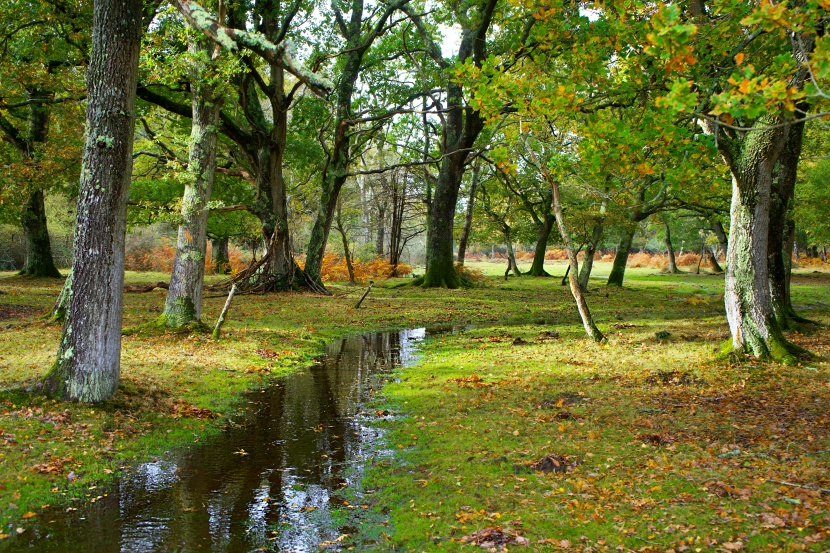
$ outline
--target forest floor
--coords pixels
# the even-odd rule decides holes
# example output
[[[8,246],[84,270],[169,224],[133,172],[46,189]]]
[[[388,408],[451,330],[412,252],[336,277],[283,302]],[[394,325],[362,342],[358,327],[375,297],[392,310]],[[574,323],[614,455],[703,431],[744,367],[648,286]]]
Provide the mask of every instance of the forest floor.
[[[609,264],[600,263],[589,302],[610,343],[601,347],[584,340],[569,292],[557,279],[491,278],[471,290],[421,290],[401,279],[378,283],[359,311],[352,308],[363,287],[331,285],[332,297],[302,293],[236,297],[222,339],[214,342],[207,333],[129,332],[123,338],[122,386],[116,399],[94,407],[45,399],[22,389],[44,375],[53,361],[61,328],[43,324],[62,283],[0,275],[0,529],[22,528],[48,505],[96,500],[95,488],[125,467],[184,444],[202,441],[238,408],[240,392],[263,385],[271,378],[309,364],[327,341],[354,331],[473,323],[480,328],[427,341],[423,362],[402,372],[401,383],[387,386],[385,402],[401,415],[391,422],[389,438],[401,455],[392,465],[374,468],[375,508],[389,516],[389,524],[373,530],[385,550],[422,551],[453,549],[528,542],[531,550],[647,550],[660,551],[800,549],[823,551],[830,547],[828,494],[815,490],[829,488],[830,412],[830,274],[805,271],[794,279],[794,303],[803,314],[824,324],[789,336],[821,357],[795,367],[715,360],[715,350],[729,336],[723,313],[722,278],[710,275],[657,275],[654,269],[629,269],[624,289],[605,289],[601,279]],[[132,329],[159,316],[167,291],[125,295],[124,327]],[[205,299],[203,321],[213,324],[225,300],[218,295]],[[150,283],[167,278],[159,273],[130,273],[128,284]],[[502,273],[504,264],[475,264],[489,273]],[[549,269],[561,276],[565,266],[551,262]]]

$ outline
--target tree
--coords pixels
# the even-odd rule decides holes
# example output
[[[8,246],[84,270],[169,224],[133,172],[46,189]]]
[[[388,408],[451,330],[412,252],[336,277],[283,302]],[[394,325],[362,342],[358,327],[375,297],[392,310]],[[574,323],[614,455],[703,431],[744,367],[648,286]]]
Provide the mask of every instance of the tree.
[[[729,234],[725,294],[725,305],[732,338],[731,349],[758,357],[793,362],[800,350],[784,338],[770,288],[769,241],[772,192],[776,164],[787,146],[793,118],[803,117],[805,110],[801,103],[821,94],[821,81],[830,66],[830,59],[823,42],[815,40],[824,33],[826,10],[814,4],[772,4],[748,5],[713,2],[710,6],[701,5],[685,17],[677,6],[663,7],[655,16],[651,52],[658,59],[665,59],[682,52],[686,57],[673,78],[663,104],[674,110],[693,114],[716,139],[719,152],[732,177],[731,221]],[[728,16],[730,25],[722,26],[712,17],[716,11]],[[725,41],[724,45],[716,44],[719,37]],[[715,66],[729,69],[713,71]],[[718,92],[711,96],[703,90]]]
[[[444,102],[437,102],[441,113],[442,138],[440,167],[430,207],[427,235],[427,266],[422,283],[424,287],[441,287],[456,288],[460,285],[453,261],[453,227],[459,191],[471,151],[486,122],[480,111],[465,101],[463,80],[453,77],[450,73],[455,64],[466,66],[474,71],[480,69],[487,56],[487,38],[499,0],[485,0],[476,2],[471,0],[454,6],[456,22],[461,28],[461,41],[454,61],[445,58],[422,18],[409,9],[408,13],[418,31],[427,55],[444,73],[443,77],[446,81]]]
[[[3,38],[0,53],[0,72],[7,76],[0,85],[0,136],[12,146],[11,152],[0,149],[0,154],[5,160],[7,182],[0,184],[0,188],[13,187],[0,195],[8,197],[0,213],[5,220],[18,217],[25,234],[27,246],[26,262],[20,274],[41,277],[61,277],[52,257],[44,200],[45,191],[67,189],[66,175],[73,175],[80,146],[77,132],[82,120],[77,105],[84,96],[76,68],[85,62],[89,38],[84,23],[89,7],[86,3],[70,6],[45,2],[13,2],[5,4],[0,20],[0,34]]]
[[[58,351],[57,361],[46,379],[46,387],[53,395],[72,400],[95,403],[111,398],[116,393],[119,382],[126,212],[132,168],[132,150],[135,121],[135,96],[142,31],[143,2],[139,0],[97,0],[94,4],[91,57],[87,77],[87,126],[78,204],[78,221],[75,234],[75,256],[69,304]]]
[[[311,278],[319,282],[322,263],[339,194],[349,175],[349,167],[353,159],[353,150],[361,151],[360,147],[355,148],[355,135],[361,123],[380,120],[391,117],[391,113],[368,117],[366,121],[354,112],[353,99],[359,78],[365,68],[365,59],[376,40],[387,32],[396,22],[389,22],[393,14],[407,4],[409,0],[396,0],[375,10],[365,10],[364,0],[351,0],[348,22],[337,1],[332,3],[336,25],[336,29],[343,41],[344,50],[338,67],[339,71],[335,88],[334,109],[331,125],[333,133],[329,144],[325,145],[325,163],[322,174],[319,202],[310,235],[306,256],[305,270]],[[361,139],[365,142],[370,138],[370,134]],[[373,130],[380,130],[375,124]],[[369,60],[375,64],[379,60]]]

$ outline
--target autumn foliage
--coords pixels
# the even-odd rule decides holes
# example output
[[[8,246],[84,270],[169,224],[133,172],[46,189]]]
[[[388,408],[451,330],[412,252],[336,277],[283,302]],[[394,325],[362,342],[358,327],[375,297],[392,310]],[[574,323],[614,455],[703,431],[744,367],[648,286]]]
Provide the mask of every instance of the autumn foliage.
[[[412,272],[412,266],[401,262],[395,267],[385,258],[377,258],[368,262],[364,262],[356,259],[352,260],[354,277],[357,282],[365,282],[375,279],[406,276]],[[324,257],[321,270],[322,281],[349,281],[349,274],[346,259],[328,251]]]
[[[128,247],[125,254],[125,270],[140,271],[171,272],[175,256],[175,243],[164,237],[160,244],[149,245],[142,243]],[[233,274],[248,266],[249,260],[244,259],[242,250],[232,246],[229,250],[229,259]],[[212,259],[212,251],[211,244],[207,244],[205,274],[214,274],[214,263]]]

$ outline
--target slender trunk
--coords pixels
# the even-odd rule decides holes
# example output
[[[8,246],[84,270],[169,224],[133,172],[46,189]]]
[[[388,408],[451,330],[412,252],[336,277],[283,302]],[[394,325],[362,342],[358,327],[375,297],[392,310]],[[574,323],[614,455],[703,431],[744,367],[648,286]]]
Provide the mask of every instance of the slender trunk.
[[[583,259],[583,264],[580,270],[578,280],[580,285],[584,291],[588,290],[589,279],[591,274],[594,260],[594,256],[596,252],[604,230],[605,214],[607,204],[607,200],[603,200],[600,210],[599,216],[595,221],[591,236],[585,250],[585,255]]]
[[[594,322],[589,309],[583,290],[578,281],[578,263],[576,253],[572,245],[564,217],[559,190],[559,184],[548,171],[546,165],[538,163],[535,153],[531,151],[532,156],[539,166],[543,174],[551,187],[553,208],[561,239],[565,246],[569,262],[569,286],[587,335],[596,342],[602,342],[606,339]]]
[[[379,206],[378,209],[377,219],[378,223],[375,245],[375,252],[378,257],[382,257],[384,254],[384,248],[386,240],[385,215],[385,206]]]
[[[336,228],[341,236],[345,262],[346,262],[349,278],[349,283],[355,284],[355,277],[347,233],[343,224],[342,217],[342,202],[338,200],[336,220],[335,218]]]
[[[229,258],[229,239],[226,237],[211,240],[212,252],[212,258],[214,266],[214,273],[225,275],[230,274],[232,271]]]
[[[337,103],[333,142],[327,166],[323,172],[318,209],[313,222],[307,249],[305,270],[311,279],[319,283],[321,279],[320,273],[337,201],[341,189],[346,180],[351,158],[351,147],[353,142],[350,122],[352,118],[351,104],[356,82],[360,73],[363,57],[375,37],[363,40],[360,26],[349,25],[349,36],[345,37],[350,48],[344,59],[344,64],[337,85]],[[359,22],[362,15],[362,3],[355,5],[352,15],[352,22]]]
[[[611,272],[608,279],[607,285],[612,286],[622,286],[623,284],[626,267],[634,235],[637,228],[637,224],[628,224],[623,229],[623,233],[619,243],[616,255],[614,259]]]
[[[31,195],[26,205],[21,221],[24,230],[27,246],[26,264],[19,274],[37,277],[61,277],[60,273],[56,267],[52,256],[44,202],[44,195],[42,190],[35,190]]]
[[[192,71],[191,85],[192,123],[186,184],[184,190],[176,250],[169,288],[161,321],[169,327],[177,328],[200,320],[204,277],[208,207],[215,178],[217,134],[221,103],[214,91],[208,72],[208,63],[196,62]],[[214,48],[212,44],[203,39],[201,41],[191,40],[189,48],[195,59],[202,55],[210,57]]]
[[[550,234],[556,221],[554,214],[545,214],[543,219],[539,225],[533,261],[530,269],[527,274],[534,276],[540,276],[545,277],[550,276],[544,268],[545,257]]]
[[[677,274],[678,272],[671,236],[670,226],[666,220],[663,221],[664,233],[664,240],[667,251],[668,263],[668,272],[671,274]]]
[[[58,351],[57,361],[46,381],[47,388],[53,395],[72,400],[96,403],[110,398],[116,393],[119,382],[126,218],[126,209],[132,170],[132,150],[135,115],[134,107],[142,26],[142,0],[96,0],[93,11],[92,53],[87,74],[88,91],[87,96],[86,139],[79,193],[71,299]]]
[[[506,249],[508,260],[508,270],[513,272],[514,276],[523,276],[518,266],[515,258],[515,254],[512,243],[512,233],[509,228],[504,231],[505,237],[507,239],[506,244]]]
[[[467,247],[471,231],[473,218],[475,198],[478,186],[480,175],[480,167],[476,164],[473,168],[472,177],[466,209],[465,220],[459,241],[457,256],[457,263],[463,265],[465,261]]]

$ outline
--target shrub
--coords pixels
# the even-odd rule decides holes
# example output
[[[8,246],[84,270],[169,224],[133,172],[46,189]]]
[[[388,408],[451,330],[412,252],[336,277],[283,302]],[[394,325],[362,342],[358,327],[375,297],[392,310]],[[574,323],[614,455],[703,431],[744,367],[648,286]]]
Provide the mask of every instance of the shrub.
[[[355,280],[359,282],[367,282],[374,279],[406,276],[412,272],[412,266],[401,262],[394,268],[387,258],[377,258],[371,261],[363,262],[356,259],[352,261]],[[323,281],[348,281],[349,277],[346,259],[328,251],[324,256],[321,269],[321,276]]]

